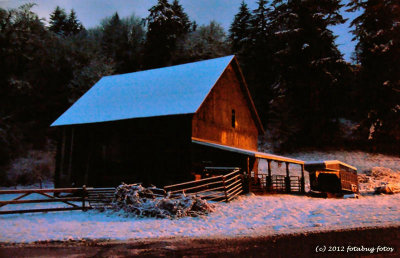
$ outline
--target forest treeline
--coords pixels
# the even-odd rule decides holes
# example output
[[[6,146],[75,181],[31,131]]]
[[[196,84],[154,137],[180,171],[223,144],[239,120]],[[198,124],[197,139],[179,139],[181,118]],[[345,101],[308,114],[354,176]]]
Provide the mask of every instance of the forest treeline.
[[[84,28],[74,10],[64,10],[61,6],[55,9],[46,22],[32,11],[33,4],[27,4],[15,9],[0,9],[0,166],[4,166],[28,149],[42,149],[49,140],[56,140],[57,132],[48,126],[66,109],[103,76],[130,72],[235,54],[238,58],[262,121],[267,130],[264,138],[278,151],[290,150],[307,147],[320,148],[324,146],[345,147],[354,146],[374,150],[399,151],[400,136],[400,8],[397,0],[352,0],[346,7],[340,0],[276,0],[272,1],[258,0],[256,9],[250,10],[244,1],[240,5],[228,32],[215,21],[202,25],[192,21],[178,1],[159,0],[150,10],[148,17],[120,17],[118,13],[106,18],[95,28]],[[345,9],[350,12],[361,10],[361,15],[352,22],[352,32],[357,43],[353,63],[346,62],[335,41],[336,36],[331,30],[332,26],[345,23],[341,13]]]

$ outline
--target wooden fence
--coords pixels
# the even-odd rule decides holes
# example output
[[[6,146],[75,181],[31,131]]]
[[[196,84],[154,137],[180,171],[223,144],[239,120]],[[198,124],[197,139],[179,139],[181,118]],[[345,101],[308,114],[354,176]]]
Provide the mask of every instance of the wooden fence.
[[[81,188],[68,188],[46,189],[32,189],[10,190],[4,190],[0,191],[0,195],[20,195],[11,200],[4,201],[0,201],[0,207],[3,207],[7,205],[24,204],[47,203],[61,203],[65,205],[64,207],[52,207],[36,209],[31,209],[17,210],[19,209],[0,211],[0,215],[5,214],[25,213],[58,211],[81,210],[85,211],[85,210],[94,208],[97,202],[107,203],[111,202],[110,194],[114,193],[115,188],[89,188],[83,187]],[[41,199],[21,199],[33,194],[37,194],[46,198]]]
[[[251,183],[250,186],[250,191],[258,194],[273,193],[291,193],[298,194],[302,193],[302,188],[301,177],[297,176],[290,176],[288,177],[284,175],[272,175],[271,177],[266,174],[257,174],[257,181],[254,177],[249,179]]]
[[[222,201],[229,202],[241,193],[243,192],[242,176],[239,171],[239,169],[235,169],[234,171],[228,174],[224,175],[216,176],[199,180],[166,186],[163,188],[172,195],[182,193],[188,194],[192,194],[207,200],[216,201]]]
[[[115,190],[115,188],[87,188],[84,186],[81,188],[67,188],[43,189],[0,190],[0,195],[19,195],[11,200],[0,201],[0,208],[9,205],[25,204],[48,203],[54,203],[63,204],[65,207],[50,207],[35,209],[17,209],[0,211],[0,215],[5,214],[45,212],[59,211],[80,210],[85,211],[89,209],[110,207]],[[238,195],[243,192],[242,177],[238,168],[229,174],[212,177],[196,181],[192,181],[168,186],[164,188],[172,198],[181,193],[192,194],[208,200],[229,202]],[[38,199],[26,199],[24,198],[33,194],[37,194],[46,198]]]

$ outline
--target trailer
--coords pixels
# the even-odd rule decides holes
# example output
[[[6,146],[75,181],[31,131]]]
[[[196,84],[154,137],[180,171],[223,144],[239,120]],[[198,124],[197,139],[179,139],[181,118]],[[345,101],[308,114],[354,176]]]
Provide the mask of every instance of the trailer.
[[[327,193],[341,194],[358,193],[359,189],[357,173],[357,168],[350,165],[337,160],[329,160],[327,161],[314,161],[305,163],[305,170],[309,172],[310,182],[310,187],[312,191],[315,191]]]

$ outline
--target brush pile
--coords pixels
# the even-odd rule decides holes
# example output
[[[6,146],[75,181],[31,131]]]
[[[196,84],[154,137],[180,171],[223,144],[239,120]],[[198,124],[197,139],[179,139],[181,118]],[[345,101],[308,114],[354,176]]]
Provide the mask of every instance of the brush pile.
[[[367,171],[366,174],[359,174],[358,177],[360,188],[360,192],[368,193],[369,192],[373,192],[377,194],[381,194],[382,193],[387,194],[400,193],[400,173],[384,167],[374,167],[371,171]]]
[[[130,216],[131,215],[139,217],[145,217],[168,218],[173,219],[188,216],[199,216],[207,214],[210,212],[214,211],[214,207],[201,198],[194,196],[187,196],[183,194],[175,195],[172,196],[161,189],[154,187],[145,188],[139,184],[124,184],[124,183],[116,188],[112,204],[112,209],[115,211],[124,211],[126,215]]]

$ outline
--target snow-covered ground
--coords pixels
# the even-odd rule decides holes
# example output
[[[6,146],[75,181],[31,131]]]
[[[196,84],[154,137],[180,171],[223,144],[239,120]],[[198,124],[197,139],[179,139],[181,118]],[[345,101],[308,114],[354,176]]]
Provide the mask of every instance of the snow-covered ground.
[[[289,157],[306,161],[325,160],[338,160],[356,167],[359,173],[364,173],[371,170],[374,167],[384,167],[392,169],[394,171],[400,172],[400,156],[395,156],[380,154],[369,153],[360,151],[342,151],[322,152],[314,151],[312,152],[306,152],[286,154]]]
[[[242,196],[230,203],[215,204],[215,211],[206,216],[193,218],[187,217],[175,220],[163,219],[126,217],[110,212],[103,213],[96,211],[83,212],[79,211],[10,215],[0,215],[0,242],[29,242],[41,240],[96,239],[114,239],[119,240],[161,237],[228,237],[266,235],[296,232],[313,231],[371,226],[400,225],[400,194],[392,195],[363,195],[358,199],[320,199],[301,196],[283,195],[258,196],[250,195]],[[369,175],[370,179],[362,178],[365,182],[362,186],[365,192],[373,190],[376,185],[390,180],[394,183],[399,183],[400,163],[400,158],[389,156],[368,154],[360,152],[316,153],[291,154],[291,157],[307,160],[318,160],[337,159],[357,167],[360,174]],[[52,204],[27,204],[21,207],[8,205],[0,208],[0,210],[6,210],[12,208],[40,208]],[[280,167],[275,163],[274,173],[285,173],[284,166]],[[9,200],[17,196],[0,196],[1,200]],[[25,197],[25,199],[39,198],[39,196]],[[293,171],[300,172],[299,168],[293,167]],[[379,166],[391,169],[374,168]]]
[[[35,214],[9,215],[0,216],[0,242],[29,242],[41,240],[115,239],[119,240],[161,237],[182,237],[186,236],[199,237],[225,237],[267,235],[293,232],[348,228],[368,226],[400,225],[400,194],[394,195],[367,196],[359,199],[318,199],[314,198],[288,195],[256,196],[251,195],[243,196],[230,203],[216,204],[216,211],[206,216],[193,218],[187,217],[175,220],[147,218],[127,218],[110,213],[73,211]]]

